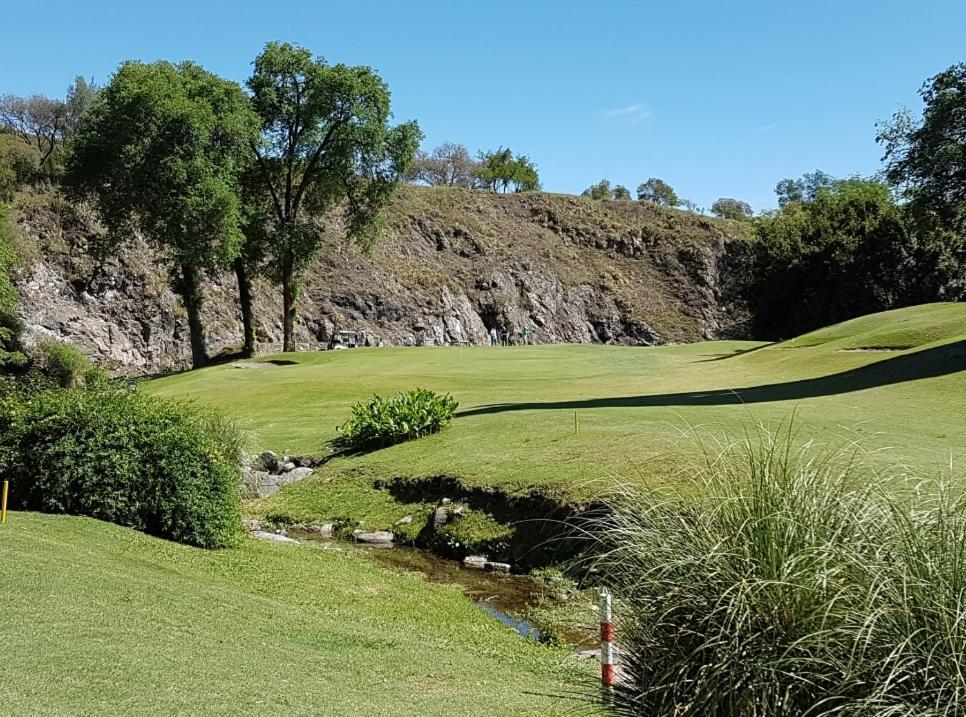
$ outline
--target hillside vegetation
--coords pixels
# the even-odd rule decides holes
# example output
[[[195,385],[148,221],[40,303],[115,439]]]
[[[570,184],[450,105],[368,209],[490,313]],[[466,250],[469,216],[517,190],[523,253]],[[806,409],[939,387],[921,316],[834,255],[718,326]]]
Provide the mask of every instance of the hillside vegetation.
[[[966,304],[933,304],[888,312],[851,321],[783,343],[709,342],[667,347],[555,346],[497,348],[373,349],[284,355],[293,365],[226,365],[159,379],[146,385],[148,390],[167,397],[190,398],[219,408],[239,420],[250,433],[250,448],[320,454],[353,403],[376,393],[386,395],[415,386],[452,394],[461,404],[452,426],[437,435],[366,454],[334,459],[308,480],[285,489],[259,510],[303,519],[341,516],[352,510],[373,511],[371,519],[388,525],[407,511],[386,497],[361,497],[358,492],[380,479],[450,475],[469,486],[497,486],[509,493],[546,492],[574,501],[605,492],[613,479],[657,486],[687,482],[687,467],[700,458],[699,437],[741,435],[754,421],[774,426],[793,417],[804,437],[833,446],[856,446],[878,467],[906,464],[932,473],[962,460],[963,452],[956,440],[966,419]],[[574,432],[574,412],[579,417],[579,436]]]

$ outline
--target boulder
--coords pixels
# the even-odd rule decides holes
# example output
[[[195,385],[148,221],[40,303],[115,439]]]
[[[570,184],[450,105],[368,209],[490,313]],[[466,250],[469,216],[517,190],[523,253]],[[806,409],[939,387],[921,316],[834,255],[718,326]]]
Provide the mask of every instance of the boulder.
[[[322,537],[331,537],[334,531],[333,523],[326,523],[322,524],[316,523],[309,523],[301,528],[306,532],[318,535]]]
[[[256,470],[261,470],[271,472],[277,472],[279,464],[278,456],[273,451],[263,451],[252,464],[252,467]]]
[[[298,541],[284,535],[260,530],[251,532],[253,536],[258,539],[267,541],[285,543],[293,543],[297,545]]]
[[[464,567],[473,569],[484,570],[488,561],[485,556],[468,556],[463,559]]]
[[[439,531],[446,525],[449,519],[449,512],[445,506],[441,505],[435,509],[432,518],[432,527],[434,531]]]
[[[302,467],[297,468],[293,468],[285,472],[281,473],[277,476],[279,485],[285,485],[299,481],[313,474],[314,470],[310,468]]]
[[[491,562],[487,561],[484,566],[484,570],[488,572],[496,572],[509,574],[512,568],[510,564],[497,562]]]
[[[242,479],[242,493],[245,498],[261,498],[266,497],[276,492],[279,487],[279,477],[265,471],[258,470],[246,469]]]
[[[384,545],[392,544],[394,539],[393,533],[389,531],[364,531],[358,530],[353,533],[356,541],[369,544]]]

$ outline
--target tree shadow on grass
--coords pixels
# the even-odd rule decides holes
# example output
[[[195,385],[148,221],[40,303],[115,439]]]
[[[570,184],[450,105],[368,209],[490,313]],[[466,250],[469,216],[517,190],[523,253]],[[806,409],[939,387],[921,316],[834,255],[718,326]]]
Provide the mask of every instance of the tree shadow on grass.
[[[854,369],[817,378],[731,389],[651,395],[612,397],[551,402],[526,402],[488,405],[461,411],[456,417],[465,417],[515,411],[550,409],[636,408],[641,407],[708,406],[790,401],[846,393],[883,386],[942,376],[966,370],[966,340],[952,343],[879,361]]]

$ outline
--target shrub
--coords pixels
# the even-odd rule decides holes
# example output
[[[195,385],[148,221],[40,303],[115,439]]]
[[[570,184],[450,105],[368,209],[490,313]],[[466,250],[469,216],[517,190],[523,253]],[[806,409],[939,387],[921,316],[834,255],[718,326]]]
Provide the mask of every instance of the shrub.
[[[52,380],[56,385],[62,388],[75,388],[85,386],[88,382],[88,378],[93,384],[101,380],[101,373],[84,354],[72,345],[56,340],[47,340],[38,344],[33,357],[35,365],[41,374]]]
[[[228,545],[240,529],[238,451],[239,437],[230,425],[187,404],[171,403],[130,390],[47,390],[27,395],[10,394],[0,399],[0,469],[11,482],[11,501],[15,508],[85,515],[138,529],[148,533],[205,548]]]
[[[449,395],[441,395],[425,389],[415,389],[397,394],[388,400],[377,395],[365,402],[361,402],[352,407],[352,417],[338,428],[340,436],[333,442],[337,449],[362,450],[384,447],[438,432],[450,422],[459,403]]]
[[[586,526],[594,532],[600,575],[620,599],[620,637],[626,681],[616,694],[620,713],[637,715],[726,715],[730,717],[782,715],[958,715],[966,703],[966,505],[946,499],[931,507],[885,498],[885,486],[854,462],[791,449],[791,437],[768,438],[707,461],[698,497],[669,497],[632,491],[614,501],[609,515]]]

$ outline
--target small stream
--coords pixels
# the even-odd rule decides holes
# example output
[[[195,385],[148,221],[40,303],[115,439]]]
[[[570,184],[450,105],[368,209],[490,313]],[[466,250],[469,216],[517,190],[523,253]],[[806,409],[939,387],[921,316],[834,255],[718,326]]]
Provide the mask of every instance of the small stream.
[[[547,592],[528,577],[508,575],[466,568],[459,562],[438,557],[428,552],[408,547],[397,547],[390,550],[369,549],[372,557],[382,564],[392,568],[420,572],[431,582],[460,585],[465,595],[486,612],[514,630],[522,637],[540,639],[542,634],[536,627],[516,616],[524,614],[527,608],[535,604]]]
[[[466,568],[459,562],[438,557],[429,552],[410,547],[397,546],[392,548],[358,545],[357,549],[366,551],[377,562],[393,569],[422,573],[430,582],[459,585],[466,596],[485,612],[516,631],[521,637],[540,640],[542,635],[538,628],[523,619],[527,609],[549,595],[549,591],[527,576],[501,574]],[[590,636],[582,631],[563,631],[562,636],[573,645],[587,645]],[[291,534],[301,540],[310,541],[331,540],[308,533],[292,530]]]

